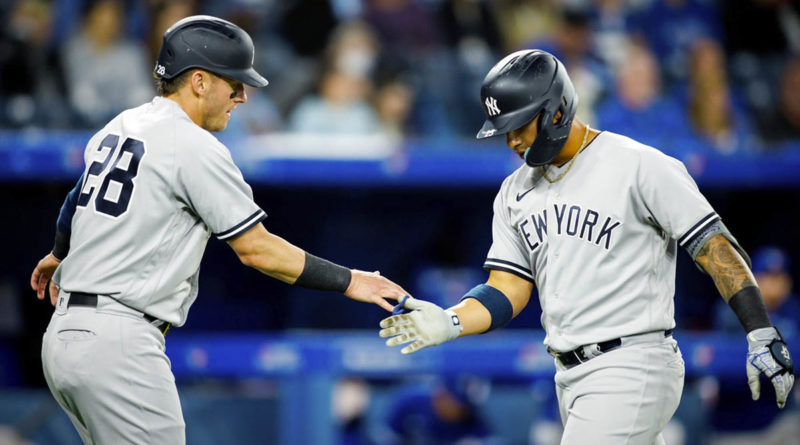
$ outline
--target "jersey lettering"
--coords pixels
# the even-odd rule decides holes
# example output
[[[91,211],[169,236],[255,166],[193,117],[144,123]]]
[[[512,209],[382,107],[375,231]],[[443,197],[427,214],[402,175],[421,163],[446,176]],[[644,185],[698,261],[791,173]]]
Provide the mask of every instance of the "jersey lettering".
[[[105,170],[115,151],[119,140],[119,136],[112,134],[108,134],[101,142],[94,154],[95,159],[89,167],[86,174],[79,198],[77,202],[77,207],[85,207],[88,203],[94,191],[97,187],[100,175]]]
[[[119,141],[119,136],[110,133],[103,140],[95,153],[96,158],[102,158],[102,161],[96,160],[91,164],[87,172],[82,191],[77,203],[77,207],[86,207],[95,191],[98,191],[94,200],[95,210],[99,213],[114,217],[118,217],[127,211],[134,186],[134,180],[138,173],[138,168],[145,151],[143,142],[133,138],[126,138],[113,165],[106,175],[98,189],[98,181],[114,155]]]
[[[621,226],[622,222],[607,216],[600,230],[595,234],[594,228],[600,219],[600,213],[591,209],[584,209],[578,205],[570,205],[568,209],[567,204],[553,204],[556,217],[555,235],[564,235],[582,239],[597,246],[601,246],[606,250],[610,249],[612,241],[612,234],[617,227]],[[536,250],[545,240],[548,230],[547,209],[543,209],[541,212],[532,214],[519,223],[518,228],[530,251]]]

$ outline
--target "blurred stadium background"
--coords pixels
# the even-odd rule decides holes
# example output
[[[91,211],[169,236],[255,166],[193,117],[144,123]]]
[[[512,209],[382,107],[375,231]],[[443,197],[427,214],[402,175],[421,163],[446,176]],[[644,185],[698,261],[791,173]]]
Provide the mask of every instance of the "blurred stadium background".
[[[226,132],[220,134],[255,191],[256,201],[268,212],[267,228],[314,253],[355,268],[380,271],[419,297],[447,306],[487,275],[479,268],[491,241],[491,204],[501,180],[521,163],[499,140],[477,144],[473,138],[484,117],[477,95],[482,77],[497,60],[515,49],[539,47],[553,52],[567,65],[581,98],[579,115],[595,127],[632,136],[682,160],[741,244],[751,253],[769,309],[797,357],[800,353],[800,300],[791,285],[800,270],[800,234],[797,223],[800,194],[800,4],[786,0],[224,0],[3,0],[0,4],[0,195],[3,253],[0,257],[0,443],[72,444],[80,441],[44,386],[39,356],[41,337],[53,309],[35,298],[27,283],[31,269],[51,245],[59,206],[82,169],[83,146],[93,132],[121,110],[149,100],[155,94],[150,72],[165,28],[179,18],[198,13],[219,15],[249,30],[256,44],[256,66],[271,82],[264,90],[248,90],[249,103],[237,109]],[[200,295],[185,326],[168,333],[167,347],[179,385],[190,444],[348,444],[437,443],[550,444],[559,440],[551,361],[543,349],[536,299],[505,331],[466,339],[407,358],[383,346],[376,329],[383,311],[333,294],[293,288],[243,268],[225,244],[211,241],[202,266]],[[772,388],[766,387],[759,402],[750,402],[744,370],[745,339],[708,279],[680,255],[676,300],[677,333],[688,367],[683,401],[666,434],[669,444],[800,444],[800,415],[798,389],[783,412],[776,410]]]

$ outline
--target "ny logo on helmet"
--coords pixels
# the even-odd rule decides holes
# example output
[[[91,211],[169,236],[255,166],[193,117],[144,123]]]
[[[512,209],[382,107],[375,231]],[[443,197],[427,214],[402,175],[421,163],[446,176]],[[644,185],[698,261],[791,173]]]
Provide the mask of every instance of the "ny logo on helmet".
[[[485,101],[485,103],[489,116],[494,116],[500,114],[500,110],[498,106],[497,107],[497,102],[495,98],[491,97],[487,97]]]

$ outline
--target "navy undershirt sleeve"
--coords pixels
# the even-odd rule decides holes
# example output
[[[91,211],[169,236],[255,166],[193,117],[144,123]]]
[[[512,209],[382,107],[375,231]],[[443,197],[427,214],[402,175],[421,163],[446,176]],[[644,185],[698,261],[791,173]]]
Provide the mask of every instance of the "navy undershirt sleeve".
[[[74,188],[68,194],[60,210],[56,226],[57,228],[56,233],[55,244],[53,250],[53,255],[60,259],[65,258],[69,250],[69,246],[71,231],[72,219],[76,210],[78,198],[83,184],[83,173]]]

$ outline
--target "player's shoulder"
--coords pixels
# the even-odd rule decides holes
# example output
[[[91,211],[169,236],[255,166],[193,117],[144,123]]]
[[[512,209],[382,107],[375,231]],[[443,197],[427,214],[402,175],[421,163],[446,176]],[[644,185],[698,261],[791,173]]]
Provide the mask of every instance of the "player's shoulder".
[[[146,114],[151,121],[149,132],[155,137],[162,137],[168,140],[176,152],[186,154],[190,156],[201,156],[205,154],[216,154],[229,155],[228,149],[210,132],[195,124],[177,103],[161,96],[157,96],[149,103],[142,106],[139,112]]]
[[[534,168],[527,165],[524,163],[506,177],[501,184],[501,191],[506,190],[513,190],[523,186],[531,177],[534,173]]]
[[[646,144],[624,135],[608,131],[602,131],[592,143],[592,149],[607,159],[612,159],[618,163],[630,162],[632,164],[640,164],[644,163],[649,164],[672,163],[680,161],[664,153],[657,148]]]

